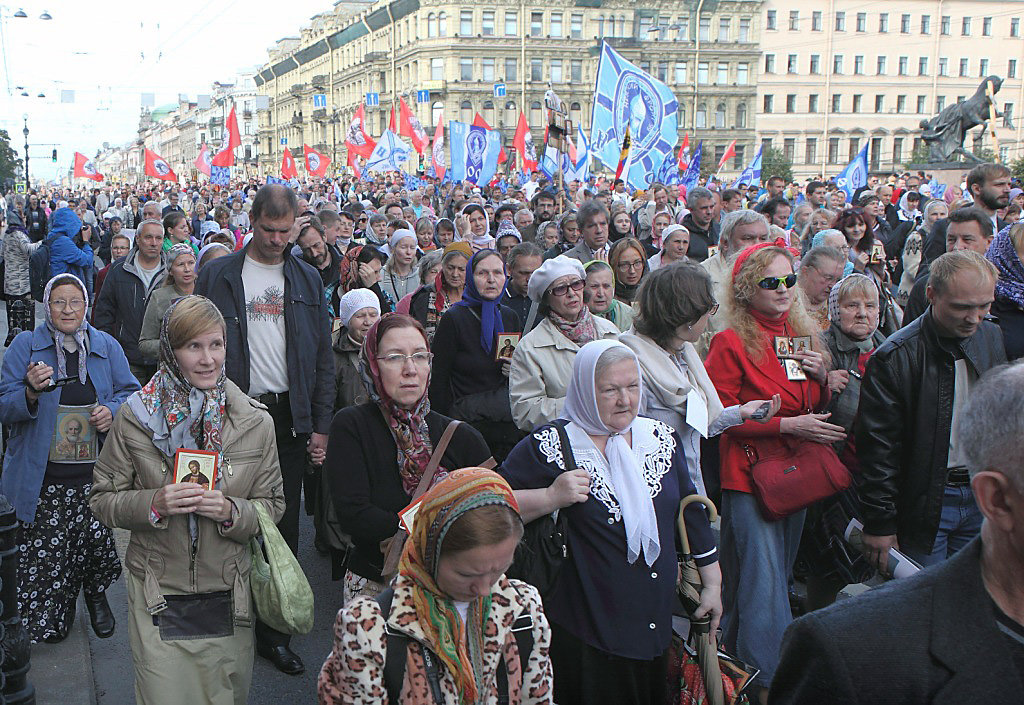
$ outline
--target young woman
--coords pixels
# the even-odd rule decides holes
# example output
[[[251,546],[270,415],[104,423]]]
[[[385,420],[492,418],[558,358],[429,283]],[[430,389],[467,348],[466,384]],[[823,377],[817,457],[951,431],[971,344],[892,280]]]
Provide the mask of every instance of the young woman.
[[[438,322],[451,305],[461,300],[465,284],[466,266],[472,254],[470,246],[463,241],[446,245],[440,263],[440,270],[429,283],[420,288],[413,296],[409,308],[409,314],[423,325],[429,341],[433,341]]]
[[[193,293],[196,277],[195,271],[196,259],[189,243],[178,243],[168,250],[165,258],[167,263],[167,272],[163,285],[152,292],[147,303],[140,335],[139,349],[147,359],[156,359],[159,354],[159,337],[162,321],[165,313],[173,301]]]
[[[389,257],[381,272],[381,287],[391,298],[396,303],[419,287],[419,276],[415,266],[417,255],[417,237],[413,231],[405,229],[398,229],[391,237],[389,241]]]
[[[191,240],[190,234],[189,221],[186,215],[179,211],[173,211],[163,218],[164,236],[162,251],[167,252],[176,244],[188,244],[193,251],[193,256],[198,257],[198,250]]]
[[[615,243],[608,254],[608,261],[615,274],[615,298],[630,306],[636,298],[637,292],[641,282],[648,271],[648,253],[640,241],[634,238],[626,238]]]

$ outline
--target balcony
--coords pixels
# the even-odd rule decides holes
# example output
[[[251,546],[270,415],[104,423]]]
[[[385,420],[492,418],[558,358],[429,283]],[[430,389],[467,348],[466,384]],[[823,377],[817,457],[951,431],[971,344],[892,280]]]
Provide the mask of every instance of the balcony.
[[[421,89],[430,91],[431,93],[438,92],[445,92],[446,84],[445,80],[428,80],[420,83]]]
[[[222,117],[212,117],[209,121],[209,127],[211,130],[216,127],[223,125],[224,121]]]
[[[290,93],[294,96],[298,97],[303,95],[306,89],[306,84],[302,83],[294,84],[291,86]]]
[[[312,118],[314,121],[321,122],[325,121],[327,117],[327,112],[326,108],[317,108],[312,113]]]
[[[252,119],[253,115],[253,111],[249,110],[244,110],[242,114],[243,119]]]
[[[303,123],[303,118],[300,112],[299,114],[294,114],[291,119],[291,125],[296,126],[301,126]]]
[[[322,89],[327,85],[328,80],[328,76],[323,74],[319,74],[312,77],[311,81],[311,85],[315,88]]]
[[[373,52],[369,52],[364,55],[363,62],[366,63],[370,63],[387,59],[389,53],[382,51],[375,51]]]
[[[322,154],[327,154],[329,151],[329,146],[325,143],[318,143],[313,145],[313,149]]]

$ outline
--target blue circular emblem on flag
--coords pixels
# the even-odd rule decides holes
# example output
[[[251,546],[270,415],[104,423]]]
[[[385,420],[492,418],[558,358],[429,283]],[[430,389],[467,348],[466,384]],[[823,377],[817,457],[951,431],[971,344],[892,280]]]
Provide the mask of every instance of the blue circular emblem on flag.
[[[616,134],[625,134],[625,126],[629,124],[635,160],[640,158],[649,151],[660,136],[658,129],[664,110],[664,103],[654,86],[646,76],[630,69],[625,69],[620,75],[613,100],[613,106]]]

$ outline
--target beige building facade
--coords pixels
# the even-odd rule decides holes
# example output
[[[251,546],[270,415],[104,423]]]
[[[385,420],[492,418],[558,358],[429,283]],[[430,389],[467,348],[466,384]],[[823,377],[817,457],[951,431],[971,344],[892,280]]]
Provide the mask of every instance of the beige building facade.
[[[807,3],[796,0],[768,0],[762,7],[760,75],[756,102],[758,137],[764,145],[781,149],[793,163],[794,177],[833,176],[867,143],[870,170],[881,174],[901,169],[922,155],[920,123],[950,105],[973,96],[986,75],[995,75],[1004,80],[994,99],[1001,116],[995,123],[995,137],[977,127],[967,134],[965,150],[988,150],[1005,163],[1024,155],[1020,111],[1024,104],[1024,44],[1021,25],[1024,20],[1024,3],[1020,0],[905,0],[899,3],[872,0]]]
[[[679,101],[679,134],[689,134],[692,146],[704,139],[706,160],[719,157],[734,138],[739,152],[722,173],[737,173],[753,153],[762,0],[667,2],[611,0],[553,0],[542,5],[519,2],[463,2],[416,0],[364,3],[344,1],[317,17],[296,36],[279,40],[255,78],[259,91],[268,97],[269,109],[260,112],[260,165],[262,173],[277,174],[286,145],[300,164],[303,143],[331,156],[337,168],[346,162],[345,133],[359,105],[364,105],[368,130],[375,139],[387,126],[395,95],[403,98],[431,136],[439,118],[471,122],[477,112],[494,128],[501,130],[506,148],[510,147],[520,111],[526,115],[537,144],[544,136],[544,92],[552,87],[568,109],[569,118],[588,133],[601,41],[605,39],[626,58],[670,85]],[[376,94],[378,105],[366,106],[368,93]],[[505,96],[496,95],[495,84],[504,84]]]

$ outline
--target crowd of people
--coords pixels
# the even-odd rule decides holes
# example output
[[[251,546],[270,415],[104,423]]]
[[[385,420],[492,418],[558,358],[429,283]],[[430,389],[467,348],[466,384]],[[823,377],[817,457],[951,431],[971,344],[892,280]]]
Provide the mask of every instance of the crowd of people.
[[[842,670],[870,671],[871,634],[851,613],[884,625],[887,605],[920,610],[909,587],[884,588],[830,608],[845,585],[892,576],[893,555],[930,570],[906,585],[944,591],[940,570],[992,599],[976,609],[993,621],[987,653],[1024,677],[1020,547],[1024,469],[1012,445],[1020,436],[1021,366],[1008,364],[1024,355],[1024,192],[1003,165],[981,163],[936,198],[924,173],[874,177],[852,194],[825,180],[790,185],[776,175],[748,189],[654,184],[642,192],[603,178],[558,189],[537,172],[520,185],[503,177],[481,187],[425,178],[413,192],[391,176],[264,185],[254,179],[222,188],[196,184],[54,189],[5,197],[0,216],[8,329],[0,377],[0,417],[6,442],[0,486],[19,518],[19,608],[32,642],[65,640],[81,592],[96,636],[109,637],[117,627],[105,591],[123,575],[138,703],[246,703],[257,653],[287,675],[305,671],[288,634],[260,620],[250,597],[251,540],[260,534],[258,515],[270,516],[295,554],[304,513],[313,513],[316,551],[331,566],[335,589],[315,595],[338,608],[334,642],[318,676],[319,703],[664,703],[673,635],[683,613],[677,599],[680,500],[697,493],[713,500],[721,519],[690,503],[681,519],[701,583],[697,616],[709,619],[723,649],[758,672],[749,691],[752,702],[844,702]],[[545,517],[560,517],[565,549],[556,580],[539,590],[516,574],[517,545]],[[215,457],[212,477],[177,467],[190,451]],[[905,630],[926,642],[931,615],[917,616]],[[838,628],[861,636],[840,649],[827,644]],[[113,528],[132,532],[125,555],[115,551]],[[846,529],[859,521],[863,542],[849,544]]]

